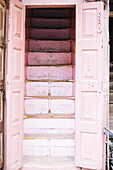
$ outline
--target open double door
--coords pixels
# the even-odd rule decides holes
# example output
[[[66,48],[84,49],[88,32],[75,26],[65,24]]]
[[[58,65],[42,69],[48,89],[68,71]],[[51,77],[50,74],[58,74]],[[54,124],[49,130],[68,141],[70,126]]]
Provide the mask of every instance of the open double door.
[[[75,132],[75,166],[74,167],[82,168],[100,170],[105,168],[104,135],[104,129],[107,111],[105,113],[105,91],[107,88],[107,84],[103,87],[104,82],[105,84],[104,67],[107,61],[105,61],[107,54],[104,55],[104,15],[103,2],[96,2],[94,3],[80,3],[76,5],[76,60],[76,104],[76,119],[75,123],[76,127]],[[9,12],[7,21],[8,23],[7,65],[6,82],[6,116],[5,139],[5,161],[4,166],[5,170],[17,170],[22,168],[23,156],[23,127],[24,105],[24,75],[25,41],[25,6],[18,0],[9,0]],[[0,37],[0,62],[3,63],[4,53],[4,47],[2,42],[2,38]],[[0,83],[3,83],[3,66],[0,65]],[[4,28],[2,23],[0,21],[0,35],[3,37],[1,29]],[[0,127],[0,135],[3,130],[1,122]],[[0,107],[0,114],[4,113]],[[0,7],[0,14],[4,15],[1,11],[1,5]],[[0,89],[0,93],[2,96],[2,89]],[[4,105],[1,97],[2,102],[0,106]],[[0,115],[1,121],[3,117]]]

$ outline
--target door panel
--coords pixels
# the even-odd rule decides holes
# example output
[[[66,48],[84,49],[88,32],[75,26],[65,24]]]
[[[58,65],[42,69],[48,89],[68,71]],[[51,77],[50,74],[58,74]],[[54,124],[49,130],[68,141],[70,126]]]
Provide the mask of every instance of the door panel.
[[[102,169],[102,158],[103,130],[103,125],[102,127],[103,119],[103,97],[104,99],[103,90],[103,64],[104,60],[103,55],[103,17],[103,2],[97,2],[95,3],[89,3],[81,4],[77,5],[77,19],[76,23],[77,27],[77,41],[76,46],[77,52],[76,57],[76,74],[77,72],[76,81],[76,119],[76,139],[75,152],[76,150],[75,159],[75,164],[80,167],[92,169]]]
[[[4,51],[5,45],[4,47],[5,37],[5,14],[6,8],[4,0],[0,0],[0,168],[4,167],[3,166],[3,116],[4,110],[3,108],[4,104],[3,100],[4,94],[4,57],[5,59]]]
[[[8,170],[14,170],[18,169],[22,167],[23,149],[22,143],[23,137],[23,125],[24,105],[24,63],[25,35],[24,37],[25,31],[25,8],[23,4],[18,0],[11,0],[9,3],[9,15],[10,19],[9,26],[8,47],[8,61],[7,82],[7,96],[7,127],[8,131],[7,138],[7,150],[6,161],[7,163],[5,169]],[[8,156],[11,155],[10,157]]]

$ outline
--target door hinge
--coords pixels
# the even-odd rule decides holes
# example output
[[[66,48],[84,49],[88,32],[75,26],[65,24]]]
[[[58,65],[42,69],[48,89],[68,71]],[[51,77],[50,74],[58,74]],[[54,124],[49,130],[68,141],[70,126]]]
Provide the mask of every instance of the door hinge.
[[[1,90],[0,91],[2,91],[2,98],[4,102],[6,98],[5,97],[5,90],[3,89]]]
[[[6,43],[4,41],[2,44],[4,48],[6,47]]]
[[[6,101],[5,94],[5,90],[3,88],[3,101]]]
[[[5,100],[5,91],[3,87],[1,89],[0,87],[1,94],[2,92],[2,98],[4,102]]]

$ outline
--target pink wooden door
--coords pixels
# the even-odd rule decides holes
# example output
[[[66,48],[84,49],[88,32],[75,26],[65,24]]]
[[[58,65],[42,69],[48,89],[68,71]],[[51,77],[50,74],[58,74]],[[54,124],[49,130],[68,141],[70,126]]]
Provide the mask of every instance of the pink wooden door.
[[[23,136],[23,125],[24,105],[24,56],[25,36],[24,38],[25,30],[25,8],[19,0],[10,0],[9,3],[9,20],[8,41],[8,66],[6,78],[6,86],[7,112],[7,129],[6,150],[6,159],[5,170],[16,170],[22,167],[23,149],[22,150]]]
[[[102,162],[103,128],[102,126],[103,122],[103,74],[102,74],[104,66],[103,64],[104,60],[103,53],[103,15],[103,2],[96,2],[94,3],[86,3],[77,5],[77,14],[76,18],[77,18],[76,24],[77,28],[76,37],[77,37],[76,44],[76,74],[77,72],[76,79],[76,131],[75,162],[76,166],[92,169],[102,169]]]

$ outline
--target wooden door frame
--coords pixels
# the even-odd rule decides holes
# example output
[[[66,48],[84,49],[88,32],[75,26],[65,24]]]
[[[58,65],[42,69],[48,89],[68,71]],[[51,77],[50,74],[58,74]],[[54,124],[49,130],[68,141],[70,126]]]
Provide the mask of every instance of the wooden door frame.
[[[5,13],[4,22],[4,39],[0,39],[0,44],[1,48],[3,48],[4,49],[4,53],[3,66],[3,79],[0,83],[1,83],[1,87],[0,88],[3,94],[2,95],[3,99],[1,99],[3,103],[3,112],[2,119],[2,123],[0,123],[0,132],[2,136],[2,141],[3,139],[2,144],[2,152],[1,150],[2,154],[1,152],[2,156],[2,162],[0,162],[0,168],[2,168],[4,164],[4,113],[5,115],[4,106],[5,105],[4,102],[5,97],[4,99],[5,95],[4,97],[5,88],[5,36],[6,28],[5,30],[6,26],[6,4],[4,0],[0,0],[2,5],[4,6]]]

